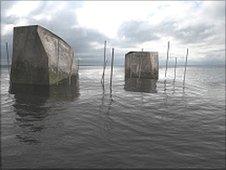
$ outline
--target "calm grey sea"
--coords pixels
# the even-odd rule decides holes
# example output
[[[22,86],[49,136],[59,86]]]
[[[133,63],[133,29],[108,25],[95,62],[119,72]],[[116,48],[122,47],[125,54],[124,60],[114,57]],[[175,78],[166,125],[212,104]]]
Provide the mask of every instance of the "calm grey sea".
[[[225,168],[225,67],[211,66],[188,66],[185,89],[182,84],[183,67],[178,68],[176,82],[173,81],[173,68],[169,69],[167,79],[164,83],[164,68],[160,68],[159,81],[143,85],[145,89],[142,93],[141,85],[133,81],[125,87],[123,67],[116,67],[114,72],[112,93],[109,89],[109,70],[107,70],[105,89],[104,91],[100,82],[103,67],[80,67],[79,76],[79,86],[73,94],[66,92],[60,95],[54,93],[48,97],[41,95],[37,92],[33,94],[22,93],[18,94],[9,94],[9,78],[7,69],[2,69],[1,82],[1,152],[3,168],[65,168]]]

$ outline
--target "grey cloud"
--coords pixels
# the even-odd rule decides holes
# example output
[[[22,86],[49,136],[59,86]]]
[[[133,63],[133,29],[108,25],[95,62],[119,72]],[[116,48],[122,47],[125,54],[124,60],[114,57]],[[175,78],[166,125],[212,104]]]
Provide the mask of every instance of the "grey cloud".
[[[6,12],[13,4],[14,3],[9,3],[6,1],[1,1],[1,15],[4,16],[5,16]]]
[[[125,43],[130,43],[127,45],[134,44],[143,43],[149,41],[157,40],[164,36],[169,36],[173,37],[181,42],[185,44],[198,43],[202,42],[207,39],[214,35],[214,30],[213,32],[214,25],[207,24],[203,23],[198,23],[194,25],[190,25],[184,28],[179,28],[179,23],[173,20],[166,20],[157,25],[152,25],[142,21],[130,21],[123,24],[122,24],[118,33],[119,37],[123,37],[126,39],[122,42]]]
[[[208,39],[209,38],[214,35],[213,27],[214,27],[213,25],[205,24],[195,24],[197,25],[192,25],[188,26],[185,28],[172,30],[171,35],[182,42],[182,43],[187,44],[201,43]]]
[[[75,51],[76,51],[76,55],[83,59],[81,61],[90,62],[100,62],[102,59],[102,55],[99,54],[102,49],[97,49],[93,48],[92,43],[96,42],[102,44],[103,44],[104,40],[108,40],[108,38],[96,30],[84,28],[78,26],[76,17],[74,11],[75,13],[76,8],[82,5],[82,2],[68,2],[64,10],[55,13],[55,14],[49,22],[44,18],[40,20],[36,20],[32,17],[43,13],[47,10],[51,10],[51,4],[46,2],[42,2],[38,8],[30,13],[28,17],[23,18],[28,20],[29,25],[35,25],[37,24],[43,26],[48,29],[52,31],[61,37],[70,44]],[[11,16],[7,17],[4,15],[2,15],[2,23],[9,24],[15,24],[19,18],[15,16]],[[12,29],[11,33],[4,36],[2,36],[2,42],[8,42],[12,43]],[[3,43],[1,47],[2,54],[1,55],[3,59],[5,64],[5,48]],[[8,9],[13,5],[13,1],[5,4]],[[3,10],[5,12],[8,10]]]
[[[159,38],[156,34],[155,29],[152,28],[148,23],[141,21],[128,21],[130,22],[123,23],[120,27],[118,33],[118,34],[122,39],[123,37],[122,41],[123,41],[126,43],[132,43],[136,44],[145,42],[159,39]]]
[[[221,45],[225,44],[224,32],[222,33],[218,31],[223,29],[221,27],[219,30],[219,26],[212,23],[204,23],[206,22],[198,23],[194,23],[193,25],[189,25],[185,27],[181,27],[180,22],[168,19],[156,25],[152,25],[141,21],[132,21],[124,23],[120,28],[119,36],[124,36],[126,40],[114,43],[116,44],[120,44],[120,47],[133,47],[138,44],[147,41],[156,41],[155,37],[159,37],[170,36],[176,38],[174,39],[184,45],[203,46],[207,48],[212,46]],[[206,51],[206,53],[200,54],[205,58],[202,58],[203,61],[199,60],[198,63],[206,64],[215,63],[221,64],[225,57],[225,53],[221,51],[217,50],[215,51]],[[189,61],[192,63],[197,64],[195,61]],[[155,36],[149,36],[153,34]]]
[[[82,5],[83,2],[77,1],[67,1],[65,10],[56,12],[54,16],[52,16],[52,20],[48,21],[44,18],[41,20],[36,20],[32,17],[41,14],[47,11],[51,11],[53,7],[51,3],[47,1],[43,1],[38,8],[31,12],[28,17],[23,17],[31,24],[38,24],[43,26],[52,31],[67,41],[75,50],[77,55],[81,58],[84,63],[102,63],[103,57],[103,48],[97,49],[91,45],[95,42],[101,44],[106,40],[110,41],[112,46],[125,49],[130,48],[135,48],[138,44],[146,42],[159,40],[161,37],[168,36],[174,37],[175,39],[183,44],[199,45],[202,44],[209,46],[213,45],[224,44],[225,39],[222,32],[221,34],[219,30],[215,23],[208,24],[204,21],[201,23],[195,23],[186,27],[181,28],[178,21],[167,19],[157,25],[153,25],[143,21],[136,21],[134,20],[123,23],[120,27],[118,33],[119,39],[110,39],[101,33],[93,29],[82,28],[78,25],[76,16],[75,15],[75,10]],[[5,13],[15,2],[11,1],[9,2],[3,1],[1,5],[2,13],[1,24],[15,24],[19,18],[15,16],[10,16],[6,17]],[[222,16],[224,16],[225,9],[218,5],[217,7],[209,10],[210,14],[222,22]],[[10,34],[1,37],[2,44],[1,45],[2,56],[5,56],[5,46],[4,42],[8,41],[8,42],[12,43],[12,30]],[[223,53],[210,53],[203,54],[203,56],[210,57],[214,55],[222,59]],[[116,49],[119,63],[123,60],[124,52]],[[223,25],[223,30],[225,30],[225,26]],[[54,1],[54,5],[58,4]]]
[[[212,4],[205,8],[207,9],[205,9],[207,17],[210,17],[215,19],[216,20],[220,20],[224,18],[225,18],[225,1],[219,1],[215,2],[212,2]]]

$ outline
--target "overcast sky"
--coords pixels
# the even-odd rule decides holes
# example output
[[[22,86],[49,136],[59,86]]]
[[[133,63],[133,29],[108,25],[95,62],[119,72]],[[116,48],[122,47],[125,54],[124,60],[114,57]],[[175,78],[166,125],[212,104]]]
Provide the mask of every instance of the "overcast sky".
[[[167,41],[171,41],[170,61],[174,61],[174,57],[178,57],[178,62],[183,64],[187,47],[190,51],[189,58],[189,64],[225,64],[225,1],[209,1],[205,2],[201,1],[132,1],[93,1],[24,1],[1,1],[1,56],[2,60],[1,63],[4,63],[5,53],[5,42],[12,44],[13,27],[17,26],[32,25],[38,24],[52,31],[64,39],[72,46],[80,60],[84,64],[102,64],[103,56],[103,48],[104,40],[108,40],[108,55],[110,58],[110,48],[114,47],[116,54],[116,64],[124,64],[124,54],[131,50],[141,50],[142,48],[146,51],[158,51],[159,55],[160,63],[164,64],[165,62],[167,47]]]

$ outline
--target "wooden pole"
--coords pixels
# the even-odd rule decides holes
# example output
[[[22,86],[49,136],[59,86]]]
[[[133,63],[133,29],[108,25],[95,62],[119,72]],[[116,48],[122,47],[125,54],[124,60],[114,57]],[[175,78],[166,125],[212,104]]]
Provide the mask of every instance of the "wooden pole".
[[[104,80],[106,65],[106,40],[104,43],[104,57],[103,68],[103,72],[101,82],[104,87]]]
[[[10,68],[9,55],[9,51],[8,42],[6,42],[5,46],[6,44],[6,48],[7,62],[8,72],[10,75]]]
[[[175,61],[174,70],[174,82],[176,79],[176,75],[177,63],[177,57],[175,57]]]
[[[187,49],[186,57],[185,64],[184,74],[183,83],[183,88],[185,88],[185,82],[186,74],[187,62],[189,51],[187,47]]]
[[[110,81],[110,90],[112,90],[112,79],[113,73],[114,59],[114,48],[112,48],[112,55],[111,64],[111,68]]]
[[[59,73],[59,55],[60,57],[59,52],[59,48],[60,42],[59,44],[59,40],[58,38],[58,42],[57,53],[58,56],[57,61],[57,84],[58,86]]]
[[[71,85],[71,81],[72,73],[72,69],[74,57],[74,53],[72,52],[71,56],[72,55],[71,61],[70,64],[69,79],[69,85]]]
[[[78,56],[78,68],[79,70],[80,62],[79,64],[80,61]]]
[[[166,78],[168,66],[169,55],[170,45],[170,41],[168,41],[167,55],[166,63],[165,74],[165,78]]]

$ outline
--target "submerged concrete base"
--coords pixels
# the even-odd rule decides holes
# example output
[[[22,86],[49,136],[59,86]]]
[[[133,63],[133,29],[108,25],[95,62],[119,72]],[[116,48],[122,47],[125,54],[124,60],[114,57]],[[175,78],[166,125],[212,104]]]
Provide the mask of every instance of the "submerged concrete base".
[[[140,92],[153,93],[157,93],[157,84],[156,86],[157,80],[155,79],[146,79],[132,78],[129,78],[125,79],[125,84],[124,89],[127,91]]]
[[[63,101],[72,100],[76,99],[79,95],[79,78],[76,76],[72,76],[71,78],[71,82],[70,85],[68,79],[65,79],[62,81],[57,85],[56,84],[54,85],[48,86],[50,85],[40,85],[20,84],[15,84],[15,83],[11,85],[10,92],[11,94],[15,94],[17,96],[24,96],[24,95],[32,97],[32,96],[43,97],[47,99],[51,99]]]

